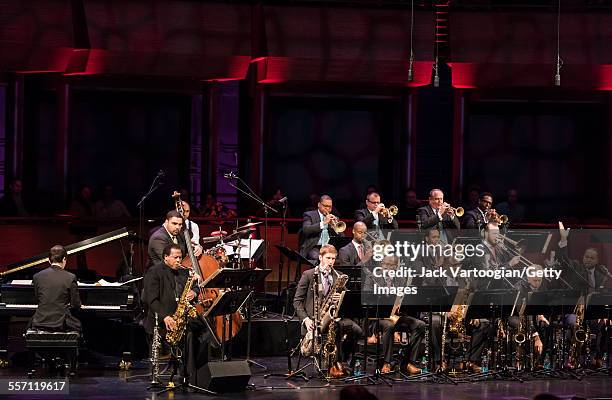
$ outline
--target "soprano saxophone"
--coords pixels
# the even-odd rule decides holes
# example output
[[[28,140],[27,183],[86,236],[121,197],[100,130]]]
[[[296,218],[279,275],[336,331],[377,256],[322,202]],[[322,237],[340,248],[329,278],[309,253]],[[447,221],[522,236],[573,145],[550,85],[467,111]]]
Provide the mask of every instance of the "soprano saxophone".
[[[186,330],[187,324],[189,320],[197,317],[197,312],[195,307],[187,300],[187,296],[197,278],[191,271],[176,309],[172,317],[176,323],[176,329],[171,331],[169,330],[166,334],[166,341],[172,346],[176,346],[182,338]]]
[[[158,315],[159,314],[155,313],[155,324],[153,330],[153,335],[151,347],[151,386],[157,386],[161,384],[159,377],[159,354],[161,347],[161,337],[159,333],[159,324]]]

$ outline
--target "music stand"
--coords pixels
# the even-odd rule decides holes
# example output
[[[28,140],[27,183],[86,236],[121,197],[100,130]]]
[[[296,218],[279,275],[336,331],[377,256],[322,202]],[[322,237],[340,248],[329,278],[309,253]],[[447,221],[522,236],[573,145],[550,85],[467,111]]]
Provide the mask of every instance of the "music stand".
[[[589,295],[587,299],[587,303],[584,320],[587,321],[603,319],[607,320],[606,324],[599,328],[604,330],[603,337],[606,342],[603,346],[607,347],[609,350],[610,342],[609,328],[612,315],[612,292],[608,290],[604,292],[594,292]],[[591,371],[591,375],[604,373],[609,375],[611,370],[608,359],[603,359],[605,364],[601,367]]]
[[[482,290],[474,292],[471,297],[471,301],[465,317],[466,321],[477,319],[485,318],[490,320],[493,325],[498,317],[503,321],[506,317],[511,316],[513,311],[517,308],[517,304],[520,296],[519,290],[509,289],[498,289],[496,290]],[[499,371],[497,368],[491,370],[470,375],[470,381],[481,378],[486,379],[491,377],[502,379],[511,379],[523,382],[523,380],[511,371],[510,371],[506,362]],[[496,363],[500,360],[501,354],[496,354]],[[506,340],[508,340],[508,333],[506,333]],[[505,349],[507,354],[507,344]]]
[[[525,310],[525,315],[547,315],[552,324],[552,316],[563,316],[573,311],[582,293],[577,290],[562,290],[557,289],[530,293]],[[565,336],[563,333],[563,343],[561,351],[563,355],[559,361],[554,352],[550,355],[550,359],[555,361],[553,369],[533,372],[531,376],[536,376],[543,375],[556,378],[565,378],[570,377],[580,379],[580,377],[573,372],[565,368],[565,363],[566,343]],[[562,325],[556,329],[563,329],[563,323]],[[547,345],[548,351],[552,346]],[[553,333],[552,337],[554,341],[555,334]]]
[[[420,380],[418,381],[429,380],[433,382],[445,382],[457,385],[457,381],[451,377],[443,370],[442,365],[445,360],[439,360],[441,366],[436,369],[432,354],[433,354],[433,313],[435,307],[435,312],[445,313],[450,311],[457,295],[458,287],[454,286],[420,286],[417,293],[418,294],[404,295],[400,309],[403,313],[414,315],[422,312],[426,312],[428,316],[428,321],[429,339],[427,345],[429,357],[427,367],[429,372],[404,379],[408,381]]]
[[[334,266],[334,269],[339,272],[348,276],[349,278],[347,285],[347,290],[355,290],[359,291],[361,288],[360,286],[362,273],[363,271],[363,267],[347,266],[341,266],[337,265],[339,266]]]
[[[248,288],[249,292],[247,299],[247,342],[246,359],[247,363],[255,365],[265,370],[268,368],[266,366],[250,359],[251,341],[251,326],[252,318],[251,311],[253,304],[253,299],[254,287],[267,277],[271,273],[271,269],[249,269],[248,272],[240,282],[239,286],[243,288]]]
[[[213,303],[203,315],[204,319],[208,326],[208,318],[223,316],[237,312],[245,303],[250,293],[250,290],[228,290],[230,291],[225,291],[215,298]],[[225,350],[224,348],[226,328],[226,318],[223,318],[221,344],[220,342],[221,352],[221,362],[225,361]],[[232,327],[232,321],[230,317],[230,323],[229,328],[231,333]],[[231,349],[230,351],[230,358],[231,356]]]
[[[346,291],[339,312],[339,316],[341,313],[344,317],[353,318],[363,318],[363,329],[364,352],[363,356],[364,360],[362,375],[350,377],[343,379],[344,382],[350,382],[363,379],[367,379],[369,383],[376,384],[383,382],[389,386],[393,386],[381,372],[378,364],[380,357],[380,340],[377,340],[376,347],[376,357],[374,373],[369,375],[367,371],[368,345],[367,341],[370,310],[372,310],[376,320],[376,330],[377,338],[380,337],[380,320],[382,315],[386,318],[390,315],[393,307],[392,301],[380,301],[366,302],[362,301],[362,295],[364,294],[359,291]],[[352,364],[354,368],[355,357],[353,357]],[[380,295],[375,300],[380,300]]]
[[[347,245],[352,241],[352,237],[342,236],[331,236],[328,243],[334,246],[339,253],[340,248],[341,248]]]

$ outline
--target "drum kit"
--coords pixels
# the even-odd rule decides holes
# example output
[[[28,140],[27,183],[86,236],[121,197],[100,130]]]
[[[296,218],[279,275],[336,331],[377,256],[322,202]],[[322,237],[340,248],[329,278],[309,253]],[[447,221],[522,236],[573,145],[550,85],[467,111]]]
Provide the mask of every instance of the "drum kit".
[[[210,236],[201,238],[202,245],[213,244],[211,248],[204,250],[205,254],[215,259],[220,268],[241,268],[240,252],[240,248],[248,246],[241,243],[241,239],[248,237],[253,227],[263,222],[251,222],[235,229],[233,233],[229,234],[220,227],[218,231],[213,231]],[[227,254],[226,246],[232,247],[233,251],[231,255]]]

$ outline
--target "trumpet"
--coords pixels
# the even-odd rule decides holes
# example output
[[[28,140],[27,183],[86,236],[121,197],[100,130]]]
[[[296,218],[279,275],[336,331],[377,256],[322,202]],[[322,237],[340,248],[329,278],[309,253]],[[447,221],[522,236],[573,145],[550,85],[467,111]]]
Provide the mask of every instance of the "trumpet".
[[[398,214],[399,210],[397,206],[392,204],[389,208],[383,206],[383,207],[379,213],[389,220],[387,222],[391,222],[394,216]]]
[[[462,217],[464,215],[465,211],[463,207],[452,207],[447,203],[444,204],[448,206],[448,207],[446,210],[446,212],[451,212],[458,217]]]
[[[341,233],[345,231],[347,226],[346,227],[346,223],[338,219],[339,218],[333,215],[329,214],[327,214],[332,216],[332,219],[329,224],[330,224],[331,228],[337,233]]]
[[[508,217],[505,215],[499,215],[496,211],[495,209],[491,209],[487,211],[486,215],[489,222],[494,222],[498,224],[506,224],[508,221]]]

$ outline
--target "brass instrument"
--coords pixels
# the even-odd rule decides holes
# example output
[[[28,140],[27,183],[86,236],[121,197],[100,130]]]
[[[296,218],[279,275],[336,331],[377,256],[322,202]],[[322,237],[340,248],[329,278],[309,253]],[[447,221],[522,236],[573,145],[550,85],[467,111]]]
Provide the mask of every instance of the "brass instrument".
[[[188,278],[174,313],[172,317],[176,323],[176,329],[166,332],[166,341],[172,346],[176,346],[180,341],[185,333],[188,321],[190,318],[192,319],[197,317],[197,312],[195,307],[187,300],[187,296],[197,278],[197,277],[190,269],[190,274]]]
[[[505,215],[499,215],[496,211],[495,209],[489,209],[486,214],[486,215],[488,222],[493,222],[501,225],[502,224],[506,224],[509,220],[507,216]]]
[[[397,206],[393,205],[389,207],[388,208],[383,206],[384,207],[380,210],[380,214],[384,216],[383,217],[387,218],[388,222],[391,223],[394,217],[398,214],[399,210]]]
[[[337,216],[332,215],[332,219],[329,224],[333,230],[337,233],[341,233],[345,231],[347,227],[345,222],[341,221]]]
[[[443,203],[448,207],[446,211],[448,212],[449,211],[453,212],[455,216],[460,217],[461,217],[464,215],[465,211],[463,207],[452,207],[447,203]]]
[[[521,304],[521,309],[519,311],[519,325],[517,331],[513,337],[514,341],[518,344],[522,344],[526,341],[525,326],[525,319],[524,312],[526,305],[526,299],[523,299],[522,306]]]
[[[581,296],[576,305],[574,311],[576,318],[575,326],[572,333],[571,343],[569,355],[569,363],[574,368],[578,366],[580,359],[580,353],[584,343],[586,342],[588,337],[586,332],[583,327],[585,308],[585,300],[584,296]]]
[[[315,326],[314,331],[308,331],[302,340],[300,346],[300,351],[303,356],[308,357],[319,353],[321,349],[321,344],[317,342],[319,339],[318,334],[324,332],[329,327],[332,322],[337,320],[337,314],[342,301],[345,290],[346,283],[348,282],[348,275],[342,274],[338,274],[336,271],[332,270],[337,276],[335,281],[324,300],[319,304],[318,296],[314,298],[315,316]],[[335,293],[343,294],[337,304],[333,299]],[[313,347],[312,343],[313,339],[315,342]]]

